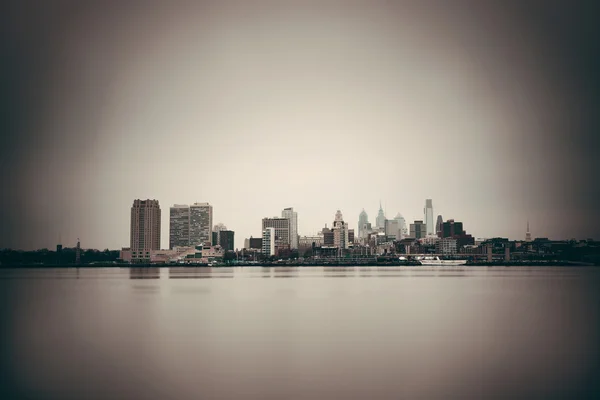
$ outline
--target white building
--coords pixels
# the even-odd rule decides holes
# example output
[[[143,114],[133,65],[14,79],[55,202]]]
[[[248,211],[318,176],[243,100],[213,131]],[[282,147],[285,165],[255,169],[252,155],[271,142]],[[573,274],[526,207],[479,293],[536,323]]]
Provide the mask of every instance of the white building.
[[[276,232],[275,234],[276,229],[272,227],[268,227],[263,230],[262,237],[262,252],[264,255],[271,256],[275,255],[275,240]]]
[[[358,224],[358,237],[359,239],[363,239],[367,237],[369,228],[368,215],[364,209],[363,209],[359,215]]]
[[[384,230],[385,228],[385,221],[386,217],[380,202],[380,206],[376,220],[376,228],[379,230]]]
[[[400,240],[408,236],[409,232],[408,231],[408,227],[404,218],[399,212],[394,219],[394,220],[398,221],[398,226],[400,231],[400,235],[399,240]]]
[[[424,219],[426,227],[426,234],[428,235],[432,235],[436,234],[436,228],[435,223],[433,217],[433,212],[432,199],[426,199],[426,201],[424,211]]]
[[[293,211],[293,207],[288,207],[290,208],[285,208],[282,212],[282,218],[285,218],[289,220],[289,231],[290,249],[298,249],[298,231],[297,212]]]

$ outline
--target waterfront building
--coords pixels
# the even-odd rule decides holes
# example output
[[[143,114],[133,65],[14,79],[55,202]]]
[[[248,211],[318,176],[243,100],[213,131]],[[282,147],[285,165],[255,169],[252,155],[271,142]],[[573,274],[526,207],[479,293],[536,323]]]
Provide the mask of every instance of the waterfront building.
[[[457,252],[457,241],[456,239],[445,237],[447,238],[442,238],[437,241],[436,246],[436,253],[441,254],[456,254]]]
[[[297,212],[293,211],[293,207],[288,207],[290,208],[285,208],[282,212],[282,217],[289,220],[289,237],[290,235],[289,243],[291,249],[298,249],[298,231]]]
[[[424,211],[424,215],[426,227],[426,233],[427,235],[431,235],[435,234],[435,227],[433,219],[433,212],[432,199],[426,199]]]
[[[213,207],[208,203],[195,203],[190,206],[190,224],[189,231],[190,239],[189,246],[199,246],[212,242],[212,227]]]
[[[379,230],[383,231],[385,228],[385,218],[386,220],[385,214],[380,201],[380,206],[376,220],[376,228]]]
[[[160,250],[161,218],[161,212],[158,200],[145,200],[135,199],[131,209],[130,240],[131,257],[133,262],[149,262],[150,258],[150,250]]]
[[[349,245],[351,245],[355,243],[355,233],[354,229],[348,229],[348,241]]]
[[[323,243],[322,247],[334,247],[334,234],[332,229],[327,228],[327,224],[322,230],[323,239]]]
[[[274,218],[263,218],[262,223],[262,228],[263,232],[266,228],[275,228],[275,244],[278,246],[286,245],[290,246],[290,220],[287,218],[272,217]],[[264,242],[263,245],[264,248]]]
[[[244,247],[247,249],[258,249],[258,250],[262,249],[262,238],[255,238],[251,237],[248,239],[246,239],[248,242],[247,246]]]
[[[169,249],[173,249],[174,247],[189,246],[190,240],[189,234],[190,220],[190,209],[188,205],[178,205],[176,204],[170,208],[169,242]]]
[[[276,237],[276,229],[273,227],[267,227],[263,230],[262,241],[262,253],[267,256],[271,256],[275,255]],[[264,224],[264,219],[263,222]]]
[[[301,236],[299,239],[299,247],[300,255],[302,255],[304,251],[314,248],[322,247],[324,243],[324,239],[323,235],[317,235],[315,236]]]
[[[421,220],[415,220],[413,224],[410,224],[410,237],[416,239],[420,239],[425,237],[426,235],[426,227],[425,223]]]

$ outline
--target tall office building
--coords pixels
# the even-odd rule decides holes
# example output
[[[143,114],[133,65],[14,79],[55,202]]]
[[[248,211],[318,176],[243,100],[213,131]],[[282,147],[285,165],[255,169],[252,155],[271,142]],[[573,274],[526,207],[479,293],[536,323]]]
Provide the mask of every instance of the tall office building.
[[[288,207],[290,208],[285,208],[282,212],[282,217],[288,219],[290,222],[290,249],[298,249],[298,233],[297,216],[297,212],[293,211],[293,207]]]
[[[170,208],[169,246],[169,248],[189,246],[190,238],[189,234],[190,222],[190,209],[188,205],[178,205],[176,204]]]
[[[530,232],[529,221],[527,221],[527,229],[525,237],[525,241],[527,242],[531,242],[532,241],[532,237]]]
[[[438,215],[437,217],[436,226],[436,235],[441,238],[443,233],[443,222],[442,215]]]
[[[266,228],[274,228],[275,241],[275,245],[279,246],[290,245],[290,219],[284,218],[272,217],[274,218],[263,218],[262,223],[262,228],[263,232]]]
[[[426,199],[425,207],[424,210],[424,214],[426,229],[426,233],[427,235],[431,235],[435,234],[435,226],[433,218],[433,212],[432,199]]]
[[[380,201],[380,206],[377,217],[376,218],[376,228],[379,230],[384,230],[385,228],[385,218],[386,220],[385,214]]]
[[[399,240],[403,239],[404,237],[408,236],[408,231],[406,222],[403,216],[399,213],[398,213],[394,219],[394,220],[398,222],[398,228],[400,232]]]
[[[158,200],[143,200],[135,199],[131,210],[130,246],[133,259],[150,259],[150,250],[160,250],[161,218],[161,212]]]
[[[275,255],[275,248],[276,244],[275,241],[276,233],[276,229],[272,227],[268,227],[263,229],[262,238],[262,252],[264,255],[271,256]]]
[[[361,239],[367,237],[368,231],[367,233],[368,225],[368,216],[365,210],[363,209],[361,213],[359,214],[358,225],[358,238]]]
[[[418,239],[425,238],[426,236],[426,226],[422,220],[417,220],[412,224],[410,224],[410,236],[413,238]]]
[[[393,240],[399,240],[401,239],[401,235],[399,221],[395,219],[391,220],[386,219],[385,222],[385,234],[387,238],[393,238]]]
[[[190,241],[189,246],[196,246],[203,245],[204,243],[212,241],[212,222],[213,211],[212,206],[208,203],[195,203],[190,206],[190,224],[189,231]]]
[[[463,222],[454,221],[454,219],[450,219],[443,223],[442,232],[442,238],[449,238],[447,237],[453,238],[460,235],[464,234],[463,226]]]
[[[345,249],[349,247],[349,233],[348,224],[343,221],[343,217],[341,211],[337,210],[334,221],[332,230],[333,232],[334,247],[336,247],[339,249]]]
[[[234,231],[228,230],[221,230],[212,233],[213,241],[212,240],[213,245],[219,245],[223,250],[228,251],[234,251]]]

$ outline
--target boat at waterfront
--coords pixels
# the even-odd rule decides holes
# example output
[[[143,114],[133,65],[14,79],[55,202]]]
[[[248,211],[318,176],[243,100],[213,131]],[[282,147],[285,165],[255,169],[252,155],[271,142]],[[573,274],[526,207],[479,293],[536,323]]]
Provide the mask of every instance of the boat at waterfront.
[[[419,260],[422,265],[433,266],[457,266],[466,264],[467,260],[461,259],[463,260],[455,259],[441,259],[437,257],[426,257]]]

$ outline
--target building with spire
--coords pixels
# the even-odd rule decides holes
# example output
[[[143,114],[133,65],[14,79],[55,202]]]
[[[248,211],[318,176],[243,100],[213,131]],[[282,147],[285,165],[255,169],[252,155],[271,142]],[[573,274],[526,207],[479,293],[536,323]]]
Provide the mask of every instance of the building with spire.
[[[530,231],[529,221],[527,221],[527,229],[525,237],[525,241],[527,242],[531,242],[532,241],[532,237]]]
[[[376,228],[379,230],[384,230],[385,228],[385,218],[386,220],[385,214],[380,201],[380,206],[376,220]]]

